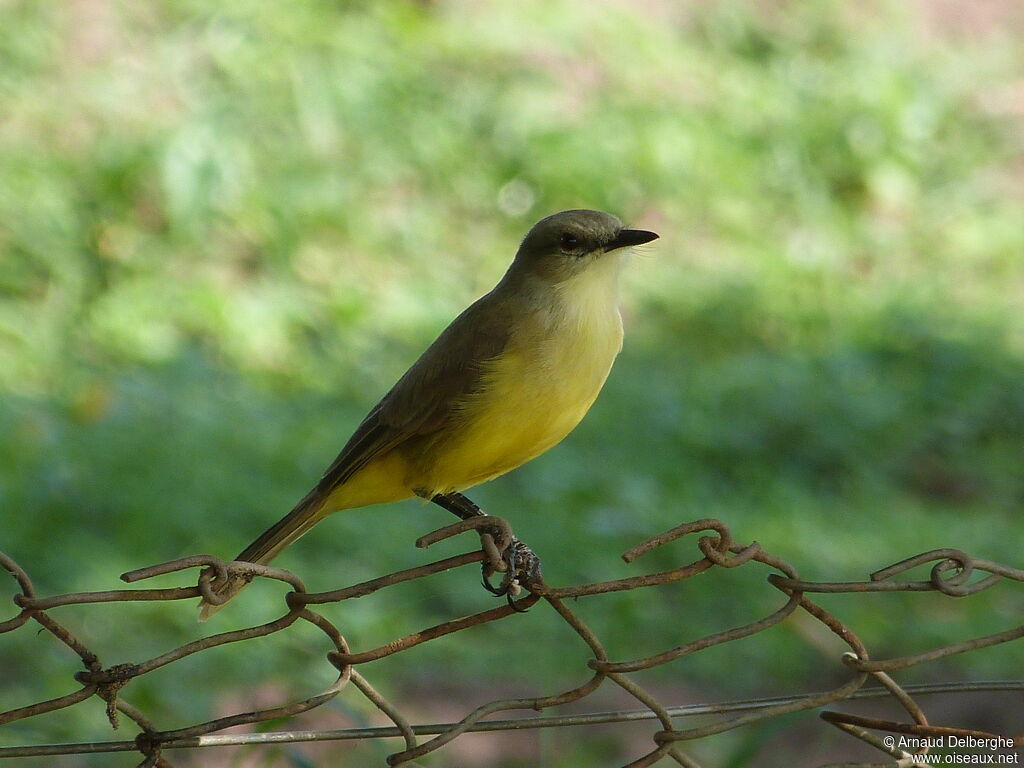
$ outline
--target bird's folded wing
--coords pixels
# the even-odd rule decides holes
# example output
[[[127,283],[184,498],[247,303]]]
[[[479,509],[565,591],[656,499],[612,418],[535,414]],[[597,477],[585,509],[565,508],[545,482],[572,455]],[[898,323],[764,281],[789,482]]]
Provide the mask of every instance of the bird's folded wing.
[[[443,428],[457,413],[463,400],[478,389],[486,362],[501,355],[510,339],[504,312],[496,311],[496,296],[489,294],[476,302],[457,317],[365,418],[323,476],[315,490],[321,494],[329,493],[343,483],[375,457],[392,449],[411,438],[430,434]]]

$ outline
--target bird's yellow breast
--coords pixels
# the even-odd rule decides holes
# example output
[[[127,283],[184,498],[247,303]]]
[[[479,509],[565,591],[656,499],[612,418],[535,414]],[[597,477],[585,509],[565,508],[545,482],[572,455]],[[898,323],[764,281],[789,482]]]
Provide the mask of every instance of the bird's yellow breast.
[[[479,391],[462,404],[462,425],[434,448],[428,465],[423,466],[423,486],[440,493],[467,488],[515,468],[557,444],[579,423],[596,398],[622,345],[622,322],[618,311],[615,275],[602,275],[595,266],[581,277],[590,279],[566,286],[558,300],[540,308],[518,328],[503,354],[487,364]]]

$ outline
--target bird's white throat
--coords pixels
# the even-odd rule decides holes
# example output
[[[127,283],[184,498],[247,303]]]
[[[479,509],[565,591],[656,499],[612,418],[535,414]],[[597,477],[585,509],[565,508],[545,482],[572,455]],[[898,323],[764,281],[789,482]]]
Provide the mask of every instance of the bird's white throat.
[[[583,326],[602,325],[613,317],[618,320],[619,289],[620,275],[624,261],[622,252],[617,251],[599,256],[582,271],[554,287],[559,299],[560,309],[566,320]]]

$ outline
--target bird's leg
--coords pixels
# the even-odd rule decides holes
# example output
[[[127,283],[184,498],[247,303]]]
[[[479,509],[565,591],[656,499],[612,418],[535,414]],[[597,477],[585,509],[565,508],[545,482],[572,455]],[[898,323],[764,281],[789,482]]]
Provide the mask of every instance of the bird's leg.
[[[508,567],[498,587],[494,587],[489,580],[494,571],[486,561],[483,565],[483,584],[486,589],[496,595],[505,595],[511,607],[516,608],[514,598],[523,583],[529,585],[539,583],[541,579],[540,559],[529,548],[514,536],[503,551],[502,556]],[[445,493],[432,496],[430,501],[451,512],[463,520],[487,514],[469,498],[458,492]]]
[[[469,498],[460,493],[454,492],[446,494],[438,494],[433,496],[430,500],[434,503],[451,512],[463,520],[479,516],[486,516],[485,512]]]

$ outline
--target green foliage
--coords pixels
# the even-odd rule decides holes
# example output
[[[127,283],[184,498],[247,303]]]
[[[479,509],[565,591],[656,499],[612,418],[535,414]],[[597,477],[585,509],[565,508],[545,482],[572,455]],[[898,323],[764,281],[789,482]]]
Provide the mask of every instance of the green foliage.
[[[686,542],[625,568],[617,553],[678,521],[715,515],[820,580],[849,579],[929,547],[950,546],[1019,565],[1019,528],[1024,436],[1022,121],[1013,95],[1024,60],[1009,31],[989,30],[984,44],[956,42],[903,3],[554,3],[233,3],[192,2],[5,3],[0,16],[0,254],[0,546],[28,567],[43,592],[112,588],[118,571],[201,551],[232,555],[303,493],[369,407],[456,312],[497,280],[525,229],[538,217],[566,207],[602,207],[663,235],[627,268],[627,347],[592,414],[560,448],[473,495],[539,551],[551,583],[612,578],[693,559]],[[394,692],[459,680],[467,697],[493,698],[468,683],[504,669],[542,690],[578,683],[587,652],[538,608],[524,618],[402,654],[384,674]],[[753,618],[779,601],[751,568],[654,593],[615,595],[579,604],[617,659],[655,651]],[[446,520],[440,510],[410,503],[337,515],[280,558],[317,590],[420,563],[411,541]],[[744,695],[826,685],[839,649],[796,623],[664,670],[662,678]],[[1010,593],[956,603],[957,621],[943,616],[947,598],[881,596],[828,603],[880,649],[914,648],[1003,628],[1024,604]],[[465,571],[355,602],[333,613],[357,648],[490,604]],[[228,652],[157,681],[137,680],[128,692],[169,719],[206,716],[252,662]],[[131,648],[139,659],[196,636],[190,607],[141,606],[110,611],[110,623],[80,618],[108,664],[123,660],[124,636],[110,637],[111,624],[147,627]],[[67,654],[3,639],[10,705],[66,692]],[[26,723],[24,739],[104,737],[99,709]],[[286,646],[300,651],[278,673],[285,686],[324,675],[321,643],[312,633]],[[960,660],[957,675],[1007,674],[1000,651]],[[616,747],[596,741],[554,766],[598,762]],[[255,596],[217,621],[249,621],[263,598]],[[749,743],[730,742],[744,765]]]

